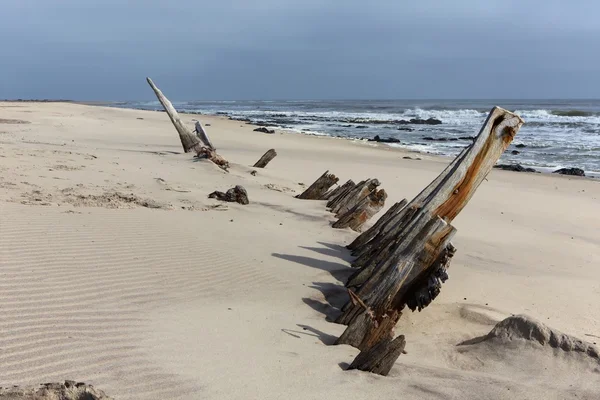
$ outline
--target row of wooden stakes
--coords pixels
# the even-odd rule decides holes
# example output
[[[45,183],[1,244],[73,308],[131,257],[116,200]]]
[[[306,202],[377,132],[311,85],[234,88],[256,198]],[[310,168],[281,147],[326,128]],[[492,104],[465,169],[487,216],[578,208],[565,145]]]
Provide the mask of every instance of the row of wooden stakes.
[[[361,181],[357,184],[350,179],[344,184],[333,189],[330,188],[339,182],[339,178],[327,171],[322,175],[318,179],[302,193],[296,197],[300,199],[311,200],[327,200],[327,206],[338,220],[331,226],[338,229],[350,228],[355,231],[361,232],[364,224],[384,207],[387,195],[384,189],[376,189],[381,185],[378,179],[369,179]]]

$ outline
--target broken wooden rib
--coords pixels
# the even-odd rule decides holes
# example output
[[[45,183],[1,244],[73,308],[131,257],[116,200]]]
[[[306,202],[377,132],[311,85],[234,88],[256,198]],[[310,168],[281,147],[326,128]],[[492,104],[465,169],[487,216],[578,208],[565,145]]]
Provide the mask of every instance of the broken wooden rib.
[[[200,122],[201,121],[196,121],[195,124],[195,129],[194,131],[201,142],[205,144],[205,145],[213,150],[217,150],[216,149],[210,140],[204,128]]]
[[[318,178],[313,184],[302,193],[295,197],[299,199],[316,200],[321,200],[330,188],[340,180],[334,174],[329,174],[329,171],[326,171],[323,175]]]
[[[267,165],[271,160],[277,156],[277,154],[275,150],[274,149],[270,149],[252,166],[258,168],[263,168],[267,166]]]
[[[466,149],[429,185],[404,208],[395,208],[379,226],[377,233],[370,232],[370,239],[352,247],[360,253],[359,257],[361,269],[348,282],[349,286],[359,286],[355,296],[361,302],[351,301],[343,308],[343,313],[336,322],[347,324],[347,328],[336,343],[352,345],[362,350],[361,359],[355,361],[355,365],[365,365],[365,360],[373,359],[367,370],[374,369],[382,353],[393,358],[390,367],[399,354],[396,349],[389,346],[394,335],[393,328],[407,304],[411,310],[420,310],[428,305],[438,294],[442,283],[447,277],[446,270],[455,251],[450,241],[456,230],[449,224],[468,202],[479,185],[508,146],[523,123],[519,117],[498,107],[491,110],[476,140]],[[373,349],[382,343],[377,352]]]
[[[361,200],[344,214],[339,217],[339,220],[332,225],[333,228],[340,229],[349,228],[357,232],[361,231],[364,224],[384,207],[387,195],[384,189],[379,190],[375,189],[368,195]]]
[[[172,104],[164,94],[157,87],[148,76],[147,81],[165,110],[179,135],[181,143],[185,153],[195,151],[198,157],[204,158],[208,159],[224,170],[228,170],[229,166],[228,161],[218,154],[210,141],[206,132],[202,129],[197,136],[184,125]]]
[[[352,180],[348,180],[344,185],[338,186],[332,189],[331,189],[322,196],[322,199],[325,200],[331,201],[331,199],[335,198],[341,193],[346,190],[350,187],[352,187],[355,185],[353,181]]]
[[[331,209],[346,197],[355,187],[364,183],[364,181],[359,182],[359,184],[355,184],[352,180],[348,180],[345,184],[341,186],[339,191],[333,196],[329,198],[326,206]]]
[[[348,308],[336,322],[347,323],[348,327],[335,344],[349,344],[362,350],[370,344],[374,344],[374,337],[383,337],[386,332],[381,332],[381,329],[394,328],[387,326],[383,328],[382,324],[386,318],[395,325],[394,317],[399,317],[403,306],[395,303],[396,294],[400,291],[405,284],[410,284],[415,275],[427,270],[438,258],[442,250],[446,248],[455,231],[453,227],[437,216],[433,217],[427,214],[420,214],[411,231],[406,234],[405,240],[397,244],[396,250],[385,261],[386,265],[375,272],[356,294],[368,309],[366,311],[363,305],[350,303]]]
[[[367,243],[377,235],[383,228],[383,227],[389,223],[393,216],[400,212],[407,202],[404,198],[401,202],[398,202],[391,206],[382,217],[379,218],[376,223],[367,230],[360,235],[351,243],[347,247],[348,249],[353,250],[359,249]]]
[[[348,368],[348,370],[356,369],[381,375],[387,376],[391,370],[395,362],[404,350],[406,343],[405,337],[401,335],[394,339],[387,338],[381,341],[374,346],[361,352],[355,359]]]
[[[510,143],[523,122],[519,117],[505,110],[496,107],[492,110],[474,143],[467,148],[427,187],[400,212],[394,216],[390,224],[372,239],[353,251],[359,256],[352,265],[357,268],[373,268],[373,264],[379,264],[389,251],[389,247],[393,242],[393,238],[406,228],[414,216],[417,210],[434,214],[451,221],[466,204],[472,196],[478,186],[489,172],[495,162]]]
[[[339,201],[331,210],[331,212],[335,213],[337,218],[346,213],[366,197],[381,184],[378,179],[368,179],[367,180],[358,185],[350,192]]]

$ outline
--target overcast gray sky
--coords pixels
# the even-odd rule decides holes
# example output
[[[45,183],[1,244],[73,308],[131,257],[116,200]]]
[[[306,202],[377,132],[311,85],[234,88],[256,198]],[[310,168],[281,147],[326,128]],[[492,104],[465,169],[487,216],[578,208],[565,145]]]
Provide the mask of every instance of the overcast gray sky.
[[[149,75],[172,100],[210,99],[329,99],[518,98],[600,98],[600,2],[596,0],[338,0],[0,0],[0,98],[65,98],[79,100],[141,100],[154,98],[144,79]]]

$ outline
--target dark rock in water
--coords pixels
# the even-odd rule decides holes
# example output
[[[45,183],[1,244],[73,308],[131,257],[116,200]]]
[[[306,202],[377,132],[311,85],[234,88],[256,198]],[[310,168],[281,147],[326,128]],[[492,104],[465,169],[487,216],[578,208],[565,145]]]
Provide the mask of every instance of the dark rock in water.
[[[463,136],[458,138],[461,140],[471,140],[471,141],[475,140],[475,137],[471,136]]]
[[[357,129],[364,129],[369,127],[365,125],[364,125],[358,125],[354,127]]]
[[[520,152],[516,150],[513,150],[511,153],[511,154],[516,155],[520,154]]]
[[[341,127],[348,128],[353,126],[349,124],[348,125],[344,125]]]
[[[524,148],[527,146],[524,144],[516,144],[515,147],[518,148]]]
[[[270,134],[274,134],[276,132],[272,129],[269,129],[265,127],[261,127],[254,129],[254,131],[259,132]]]
[[[403,127],[399,127],[398,130],[402,131],[406,131],[411,132],[415,129],[413,129],[409,127],[401,126]]]
[[[397,123],[403,125],[412,124],[433,125],[437,125],[442,124],[442,121],[434,118],[423,119],[419,118],[412,118],[414,119],[406,120],[401,120],[397,121]]]
[[[584,177],[585,175],[585,171],[579,168],[563,168],[552,172],[554,173],[564,175],[579,176]]]
[[[395,138],[382,138],[378,135],[377,135],[372,139],[368,139],[368,141],[371,141],[385,143],[400,143],[400,140]]]
[[[494,168],[496,168],[509,171],[520,172],[539,172],[532,168],[526,168],[519,164],[499,164],[494,166]]]
[[[460,139],[458,138],[451,137],[449,138],[443,138],[445,137],[435,138],[431,137],[427,136],[429,137],[423,137],[423,140],[432,141],[446,142],[447,141],[457,141]]]

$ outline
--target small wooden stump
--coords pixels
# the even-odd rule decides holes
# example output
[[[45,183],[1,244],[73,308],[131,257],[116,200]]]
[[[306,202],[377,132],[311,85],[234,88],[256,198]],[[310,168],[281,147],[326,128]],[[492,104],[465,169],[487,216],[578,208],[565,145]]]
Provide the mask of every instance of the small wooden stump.
[[[316,180],[313,184],[302,193],[295,197],[299,199],[316,200],[320,200],[334,184],[335,184],[340,180],[334,175],[329,173],[327,170],[323,175]]]
[[[253,167],[258,168],[262,168],[266,167],[269,162],[278,155],[274,149],[269,149],[253,166]]]
[[[250,204],[249,203],[248,197],[246,189],[239,185],[238,185],[230,189],[225,193],[218,191],[213,192],[207,197],[212,198],[216,198],[217,200],[229,202],[235,202],[244,205]]]
[[[368,349],[361,351],[348,368],[348,370],[356,369],[373,373],[385,376],[387,376],[391,370],[395,362],[404,350],[406,343],[404,335],[401,335],[394,339],[387,338],[381,341],[372,347]]]
[[[387,197],[385,190],[373,190],[372,192],[344,214],[332,225],[333,228],[340,229],[349,228],[357,232],[361,231],[364,224],[384,207],[385,201]]]

